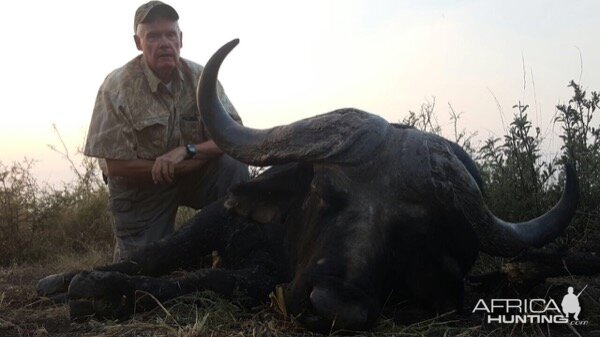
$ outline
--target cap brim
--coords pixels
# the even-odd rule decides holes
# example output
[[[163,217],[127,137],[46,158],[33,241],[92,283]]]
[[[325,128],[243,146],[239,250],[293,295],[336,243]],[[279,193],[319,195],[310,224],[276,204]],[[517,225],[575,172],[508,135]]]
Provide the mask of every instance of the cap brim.
[[[155,5],[152,9],[151,8],[148,12],[140,22],[141,23],[146,23],[151,21],[157,18],[162,18],[171,19],[175,21],[179,19],[179,16],[175,9],[169,5],[165,4]]]

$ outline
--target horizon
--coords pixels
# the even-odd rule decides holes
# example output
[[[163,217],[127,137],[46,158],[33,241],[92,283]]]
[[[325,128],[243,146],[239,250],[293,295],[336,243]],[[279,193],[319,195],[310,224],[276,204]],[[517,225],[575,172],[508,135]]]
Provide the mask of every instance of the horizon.
[[[219,78],[247,126],[261,128],[284,124],[339,108],[352,106],[381,116],[390,122],[399,122],[411,111],[418,111],[422,103],[435,97],[437,115],[445,136],[452,136],[448,103],[460,114],[459,129],[478,133],[476,140],[482,141],[491,136],[501,137],[512,119],[514,103],[529,104],[529,119],[542,129],[544,155],[550,155],[560,147],[559,130],[551,124],[556,104],[567,102],[573,94],[567,83],[574,80],[588,90],[600,91],[600,70],[592,60],[600,58],[600,47],[597,42],[598,24],[591,13],[599,13],[600,2],[581,1],[574,4],[555,1],[508,1],[491,5],[485,1],[430,1],[417,3],[388,1],[308,1],[298,4],[266,0],[249,3],[231,0],[200,5],[180,0],[168,2],[179,12],[183,39],[182,57],[203,64],[216,49],[233,38],[240,37],[240,44],[225,61]],[[30,1],[10,5],[14,13],[27,13],[27,20],[14,14],[0,24],[7,35],[8,52],[1,55],[0,60],[5,66],[2,90],[5,121],[0,130],[2,153],[0,160],[4,165],[27,158],[38,160],[33,172],[39,182],[53,184],[67,182],[73,177],[67,161],[46,146],[50,144],[61,146],[51,127],[55,123],[71,154],[83,145],[97,91],[106,74],[138,55],[132,36],[133,14],[141,2],[111,0],[94,7],[85,2],[65,1],[46,2]]]

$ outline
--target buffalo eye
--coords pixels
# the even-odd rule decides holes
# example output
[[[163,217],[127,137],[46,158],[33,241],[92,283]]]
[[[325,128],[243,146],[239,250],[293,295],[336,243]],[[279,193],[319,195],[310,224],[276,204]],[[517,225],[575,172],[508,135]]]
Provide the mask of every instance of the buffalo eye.
[[[349,189],[345,186],[348,186],[347,182],[338,175],[333,174],[329,171],[325,172],[319,172],[319,174],[315,174],[310,186],[310,191],[321,200],[321,205],[323,208],[334,209],[338,209],[343,207],[347,204],[350,194]]]

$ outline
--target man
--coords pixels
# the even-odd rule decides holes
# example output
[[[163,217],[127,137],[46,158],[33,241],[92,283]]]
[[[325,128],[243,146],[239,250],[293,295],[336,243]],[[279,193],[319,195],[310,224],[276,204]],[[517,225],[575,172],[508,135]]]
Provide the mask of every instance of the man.
[[[578,298],[581,293],[577,295],[574,294],[574,287],[568,287],[568,293],[563,298],[561,305],[564,314],[568,319],[569,314],[574,314],[574,320],[579,320],[578,316],[581,310]]]
[[[225,155],[208,136],[204,130],[195,99],[196,83],[202,70],[201,66],[180,57],[182,34],[178,25],[179,16],[173,7],[159,1],[151,1],[137,8],[134,20],[134,38],[137,49],[143,53],[108,75],[98,93],[84,151],[85,155],[100,158],[103,173],[107,176],[110,195],[110,207],[115,219],[114,231],[116,236],[115,261],[124,260],[136,249],[157,240],[173,232],[175,215],[179,205],[185,205],[198,209],[224,195],[230,186],[248,180],[248,167]],[[220,98],[233,119],[242,122],[220,86]]]

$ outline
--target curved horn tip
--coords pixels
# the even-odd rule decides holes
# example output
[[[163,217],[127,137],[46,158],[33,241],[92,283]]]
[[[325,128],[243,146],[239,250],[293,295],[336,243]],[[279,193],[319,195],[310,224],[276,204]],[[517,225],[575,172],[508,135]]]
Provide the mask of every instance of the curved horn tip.
[[[564,162],[563,168],[565,175],[566,181],[569,182],[573,181],[573,177],[574,179],[576,177],[575,170],[575,166],[573,162],[566,162],[565,164]]]
[[[568,173],[573,176],[576,176],[576,166],[575,162],[571,161],[569,161],[565,163],[565,167]]]
[[[220,47],[212,56],[205,65],[205,69],[207,68],[214,67],[218,70],[221,64],[227,55],[237,46],[239,42],[238,37],[228,42]]]
[[[227,43],[221,47],[221,49],[225,49],[229,51],[230,51],[238,45],[240,40],[238,39],[240,38],[235,38]]]
[[[565,168],[567,181],[571,187],[577,194],[578,197],[579,195],[579,183],[577,175],[576,165],[574,161],[569,161],[565,163]]]

